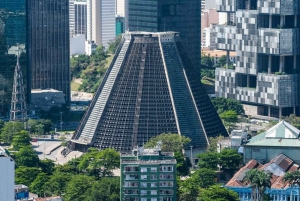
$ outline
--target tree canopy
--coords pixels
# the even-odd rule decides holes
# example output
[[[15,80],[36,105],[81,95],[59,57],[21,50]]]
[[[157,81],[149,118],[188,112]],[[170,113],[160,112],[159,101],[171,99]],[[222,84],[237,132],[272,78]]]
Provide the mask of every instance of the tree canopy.
[[[238,114],[244,114],[245,111],[244,110],[242,105],[239,101],[229,98],[215,98],[211,100],[215,108],[219,115],[229,110],[234,111]]]
[[[24,130],[24,124],[21,122],[6,122],[5,121],[4,126],[1,131],[1,141],[7,143],[11,143],[13,138],[14,137],[16,133],[21,132],[19,131]]]
[[[162,145],[161,150],[164,152],[182,152],[182,149],[188,145],[191,141],[190,138],[183,136],[183,135],[167,133],[164,133],[150,139],[144,146],[146,148],[152,148],[158,145],[157,144],[160,140],[162,143]]]
[[[14,150],[18,151],[21,148],[25,146],[27,146],[31,145],[30,143],[31,139],[27,131],[23,130],[20,131],[15,133],[15,135],[12,141],[12,143]]]
[[[91,189],[95,181],[96,180],[92,177],[85,175],[74,175],[70,181],[68,182],[66,190],[64,197],[63,195],[65,201],[83,201],[88,195],[88,190]]]
[[[38,167],[39,161],[38,155],[36,153],[34,149],[30,146],[24,146],[20,148],[20,149],[15,155],[16,166],[21,167],[19,166],[34,167]]]
[[[239,201],[240,199],[237,193],[231,190],[229,190],[219,185],[214,185],[209,188],[200,190],[199,200],[204,201],[213,201],[211,200],[218,201]]]
[[[19,166],[15,171],[15,183],[18,184],[22,184],[28,186],[33,182],[38,174],[39,174],[40,170],[38,167],[33,167]]]

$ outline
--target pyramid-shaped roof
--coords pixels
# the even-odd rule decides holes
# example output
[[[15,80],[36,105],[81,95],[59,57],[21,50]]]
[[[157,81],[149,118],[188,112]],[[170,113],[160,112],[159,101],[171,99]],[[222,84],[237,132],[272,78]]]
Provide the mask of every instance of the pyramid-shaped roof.
[[[283,120],[271,128],[266,131],[265,137],[268,138],[298,138],[300,133],[300,130],[299,130],[290,124]]]
[[[283,120],[269,129],[267,131],[257,135],[251,139],[249,140],[251,141],[244,146],[274,146],[295,147],[300,147],[300,142],[299,138],[300,130],[299,130],[290,124]]]
[[[85,150],[91,146],[101,149],[112,148],[125,152],[131,151],[134,146],[141,146],[151,138],[163,133],[176,133],[190,138],[193,149],[205,149],[208,143],[208,138],[221,135],[228,135],[219,117],[206,92],[201,84],[200,79],[180,41],[178,33],[172,32],[155,33],[145,32],[125,33],[108,70],[81,122],[72,139],[73,145],[72,149],[79,150]]]

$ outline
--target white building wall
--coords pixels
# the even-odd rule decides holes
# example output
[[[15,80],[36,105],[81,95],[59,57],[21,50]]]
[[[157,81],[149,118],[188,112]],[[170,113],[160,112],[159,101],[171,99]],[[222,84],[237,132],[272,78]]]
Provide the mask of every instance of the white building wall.
[[[87,34],[86,38],[87,36],[87,41],[91,41],[92,39],[92,0],[87,0],[86,4],[87,2]]]
[[[116,0],[116,16],[125,17],[125,0]]]
[[[78,55],[85,54],[85,35],[81,34],[83,35],[77,35],[70,38],[70,53],[71,57],[73,55]]]
[[[14,191],[14,168],[15,164],[13,160],[9,157],[1,157],[0,155],[0,201],[14,201],[15,196]]]
[[[74,5],[75,1],[74,3],[75,0],[70,0],[69,3],[69,23],[70,35],[71,37],[75,28],[75,10]]]

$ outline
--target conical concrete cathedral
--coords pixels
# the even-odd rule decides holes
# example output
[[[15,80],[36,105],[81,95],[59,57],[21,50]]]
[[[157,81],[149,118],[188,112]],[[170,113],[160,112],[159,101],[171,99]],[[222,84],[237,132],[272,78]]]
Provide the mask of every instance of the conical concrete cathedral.
[[[124,33],[124,35],[111,64],[104,78],[77,129],[73,137],[71,148],[74,150],[86,151],[88,147],[95,147],[100,149],[113,148],[123,152],[131,151],[134,146],[141,146],[151,138],[162,133],[177,133],[191,138],[193,149],[205,149],[208,143],[208,138],[213,136],[224,135],[228,135],[209,98],[202,86],[194,69],[180,41],[178,33],[172,32],[155,33],[141,32]]]

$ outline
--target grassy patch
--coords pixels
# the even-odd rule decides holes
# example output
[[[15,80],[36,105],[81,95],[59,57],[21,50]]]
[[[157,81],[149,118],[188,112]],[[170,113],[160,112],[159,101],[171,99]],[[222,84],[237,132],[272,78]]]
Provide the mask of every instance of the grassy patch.
[[[71,84],[71,90],[74,91],[78,91],[78,89],[81,84],[77,82],[72,81]]]
[[[106,57],[107,64],[106,62],[105,68],[108,68],[110,64],[111,63],[114,56],[115,55],[108,55],[107,59]]]
[[[201,79],[202,84],[209,85],[213,86],[213,83],[207,80],[202,79],[202,81]]]

